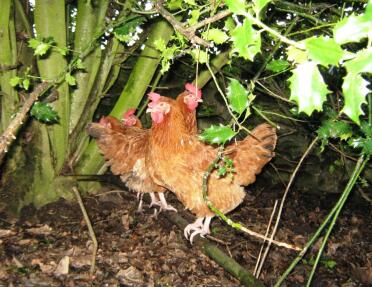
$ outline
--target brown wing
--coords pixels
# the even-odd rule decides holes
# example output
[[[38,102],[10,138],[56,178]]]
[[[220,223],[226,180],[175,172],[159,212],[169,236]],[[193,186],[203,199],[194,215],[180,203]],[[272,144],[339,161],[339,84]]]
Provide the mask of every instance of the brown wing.
[[[261,124],[254,129],[248,137],[241,141],[228,145],[225,151],[228,157],[233,159],[236,172],[235,177],[236,182],[241,185],[247,185],[253,183],[256,179],[256,175],[260,173],[264,165],[269,162],[274,155],[274,150],[276,145],[277,137],[275,128],[274,128],[267,124]]]
[[[149,131],[134,127],[127,127],[123,126],[123,129],[119,132],[96,123],[91,123],[87,128],[88,133],[93,137],[97,139],[97,143],[103,156],[111,167],[111,171],[115,174],[122,174],[132,172],[134,165],[138,159],[144,156],[148,142],[148,132]]]

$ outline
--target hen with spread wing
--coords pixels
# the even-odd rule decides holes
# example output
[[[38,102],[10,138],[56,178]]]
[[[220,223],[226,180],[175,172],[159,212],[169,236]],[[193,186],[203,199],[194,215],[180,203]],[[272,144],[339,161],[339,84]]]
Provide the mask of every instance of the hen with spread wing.
[[[146,157],[146,165],[151,176],[157,184],[165,187],[174,193],[184,206],[197,216],[196,221],[186,227],[184,232],[186,237],[190,236],[191,243],[194,236],[198,234],[204,235],[209,233],[209,225],[214,214],[205,203],[202,193],[202,183],[205,172],[212,161],[216,158],[218,150],[199,141],[196,134],[191,132],[186,126],[182,110],[175,100],[160,96],[158,97],[150,97],[151,101],[147,110],[151,115],[153,122],[149,137],[149,142]],[[219,177],[216,171],[213,171],[208,181],[208,198],[216,208],[225,214],[233,210],[241,203],[245,195],[243,186],[253,183],[257,174],[261,172],[262,167],[274,156],[273,151],[275,147],[277,138],[275,129],[266,124],[261,124],[252,131],[251,135],[239,142],[231,144],[226,148],[226,152],[234,161],[234,166],[236,173],[233,178],[225,177]]]

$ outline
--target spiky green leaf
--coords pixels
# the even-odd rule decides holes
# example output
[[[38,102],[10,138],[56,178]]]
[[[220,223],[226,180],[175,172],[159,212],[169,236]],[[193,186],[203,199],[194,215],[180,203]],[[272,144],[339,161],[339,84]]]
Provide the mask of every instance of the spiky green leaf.
[[[166,49],[166,45],[164,40],[161,38],[159,38],[155,40],[154,43],[154,47],[158,50],[162,52]]]
[[[314,110],[321,111],[323,103],[326,99],[326,96],[329,92],[325,83],[317,67],[317,64],[313,62],[305,62],[298,65],[294,71],[293,69],[293,75],[289,79],[290,84],[291,92],[290,100],[293,100],[297,102],[299,108],[299,112],[303,112],[310,116]]]
[[[345,77],[342,87],[345,100],[345,104],[341,112],[346,114],[352,120],[359,125],[360,123],[359,116],[365,114],[361,108],[362,104],[366,103],[366,96],[369,92],[367,86],[369,82],[362,78],[361,74],[348,73]]]
[[[239,114],[239,115],[244,112],[244,111],[248,106],[248,92],[244,87],[244,86],[239,83],[240,82],[235,79],[231,79],[231,80],[227,89],[227,95],[231,109],[235,112]]]
[[[215,29],[213,28],[209,30],[202,33],[202,35],[204,39],[213,41],[217,44],[221,44],[226,42],[228,39],[229,38],[225,32],[219,29]]]
[[[208,60],[208,55],[205,51],[198,49],[193,49],[192,51],[191,49],[191,54],[195,61],[196,61],[202,64],[207,62]]]
[[[204,130],[200,136],[200,139],[209,143],[216,144],[223,144],[232,139],[236,134],[229,126],[220,125],[218,126],[212,125],[212,126]]]
[[[231,33],[233,44],[233,48],[232,53],[237,52],[238,56],[242,57],[247,60],[253,61],[256,54],[260,52],[261,48],[261,36],[259,32],[253,28],[252,23],[249,19],[246,18],[243,23],[243,25],[235,28]]]
[[[306,51],[301,50],[293,46],[289,46],[287,49],[287,54],[288,60],[300,64],[305,62],[308,61],[308,55],[306,52]]]
[[[336,139],[339,138],[342,140],[346,140],[350,138],[353,134],[353,132],[351,126],[345,122],[337,120],[327,120],[322,123],[320,127],[317,131],[318,135],[321,140],[329,140],[327,139],[332,138]]]
[[[364,14],[358,16],[352,15],[343,19],[336,24],[333,30],[334,38],[337,43],[342,44],[352,42],[359,42],[361,39],[372,36],[372,20],[371,22],[372,16],[372,3],[370,0]]]
[[[35,102],[31,109],[30,113],[33,117],[42,122],[44,122],[50,124],[58,122],[59,118],[59,117],[56,111],[54,111],[52,107],[47,104],[39,102]]]
[[[259,15],[260,11],[270,2],[273,0],[253,0],[255,13],[258,15]]]
[[[225,2],[231,12],[237,14],[244,14],[246,9],[246,1],[242,0],[225,0]]]
[[[308,55],[309,59],[313,60],[315,62],[324,66],[333,65],[338,65],[340,61],[344,55],[344,52],[339,44],[338,44],[331,38],[326,38],[322,36],[320,37],[313,37],[309,38],[304,41]]]
[[[345,62],[344,66],[347,69],[348,73],[356,74],[361,73],[372,73],[372,48],[367,48],[369,49],[364,49],[358,52],[352,60]]]
[[[291,64],[288,61],[284,60],[277,59],[279,60],[274,60],[270,62],[267,64],[266,69],[271,71],[275,73],[281,72],[287,69],[290,65]]]

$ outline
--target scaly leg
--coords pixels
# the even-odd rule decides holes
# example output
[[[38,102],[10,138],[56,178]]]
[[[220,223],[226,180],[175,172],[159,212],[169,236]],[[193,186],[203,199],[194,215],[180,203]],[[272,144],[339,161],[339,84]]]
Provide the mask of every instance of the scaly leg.
[[[176,207],[175,209],[172,205],[168,204],[165,198],[164,193],[160,192],[159,191],[158,195],[160,199],[160,210],[159,212],[163,210],[167,210],[177,212]]]
[[[156,206],[161,206],[161,201],[159,201],[156,197],[155,193],[154,192],[150,192],[151,202],[149,206],[150,208],[155,205]]]
[[[209,216],[207,217],[197,218],[195,222],[186,226],[184,230],[184,234],[187,239],[189,239],[191,244],[193,243],[193,239],[196,235],[200,234],[201,237],[204,237],[205,235],[210,233],[209,225],[213,216]]]
[[[137,195],[137,199],[139,200],[139,204],[137,210],[137,212],[143,212],[143,193],[138,192]]]

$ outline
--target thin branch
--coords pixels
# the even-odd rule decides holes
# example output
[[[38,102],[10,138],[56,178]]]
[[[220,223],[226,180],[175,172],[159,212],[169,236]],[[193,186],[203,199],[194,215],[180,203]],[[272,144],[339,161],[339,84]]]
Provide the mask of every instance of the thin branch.
[[[201,28],[205,26],[220,20],[232,14],[229,10],[225,10],[218,13],[208,18],[203,20],[196,24],[192,26],[188,27],[183,23],[179,22],[169,11],[164,8],[161,1],[155,1],[155,7],[158,13],[162,15],[173,27],[177,31],[183,35],[192,43],[198,44],[198,45],[206,47],[211,47],[211,43],[203,39],[196,35],[196,31]]]
[[[22,107],[12,120],[9,125],[0,137],[0,163],[2,162],[4,157],[8,150],[10,145],[13,143],[16,138],[16,135],[19,129],[28,118],[28,113],[35,101],[41,96],[49,89],[52,87],[52,83],[48,82],[42,82],[36,87],[25,102]]]
[[[93,243],[93,250],[91,263],[90,270],[90,276],[92,277],[94,273],[96,258],[96,256],[98,248],[98,243],[90,220],[82,200],[79,192],[77,188],[73,187],[72,189],[77,199],[79,205],[83,214],[84,219],[87,225],[89,234]]]

